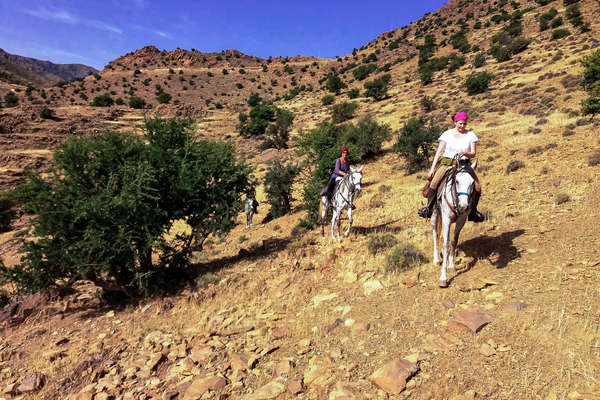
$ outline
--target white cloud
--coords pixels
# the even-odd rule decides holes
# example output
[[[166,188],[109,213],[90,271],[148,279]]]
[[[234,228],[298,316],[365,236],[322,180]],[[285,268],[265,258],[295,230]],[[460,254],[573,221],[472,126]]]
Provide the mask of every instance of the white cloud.
[[[158,30],[146,28],[142,26],[138,25],[135,25],[134,27],[139,30],[155,34],[156,35],[164,38],[173,39],[173,37],[171,34]]]
[[[64,10],[54,10],[52,11],[44,8],[40,8],[36,10],[26,10],[25,12],[28,14],[42,19],[56,21],[73,25],[81,25],[112,32],[122,34],[124,30],[101,21],[84,19],[73,15]]]

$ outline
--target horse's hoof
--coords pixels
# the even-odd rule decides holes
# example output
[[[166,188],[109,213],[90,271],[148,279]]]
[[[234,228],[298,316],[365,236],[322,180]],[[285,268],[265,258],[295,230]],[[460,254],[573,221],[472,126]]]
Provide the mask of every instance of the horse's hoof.
[[[451,273],[456,273],[456,271],[455,267],[449,267],[448,266],[447,271]]]
[[[442,288],[446,288],[448,285],[447,280],[440,280],[439,283],[439,287]]]

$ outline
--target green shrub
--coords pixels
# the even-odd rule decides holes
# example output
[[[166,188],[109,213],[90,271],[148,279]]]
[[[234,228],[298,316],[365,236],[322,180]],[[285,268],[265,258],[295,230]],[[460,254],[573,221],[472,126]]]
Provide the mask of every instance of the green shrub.
[[[106,107],[111,106],[114,104],[114,100],[111,98],[109,94],[103,94],[105,95],[95,96],[91,103],[91,106],[102,107]]]
[[[292,199],[291,195],[293,182],[299,172],[299,168],[291,165],[282,165],[279,161],[275,161],[268,169],[264,179],[264,183],[266,198],[271,207],[269,213],[272,218],[278,218],[290,212]]]
[[[427,123],[424,118],[410,118],[404,125],[401,130],[393,147],[393,150],[406,160],[406,169],[408,173],[413,173],[427,166],[430,154],[432,151],[432,146],[438,139],[443,129],[435,124],[431,120]]]
[[[474,58],[472,64],[474,68],[478,68],[484,65],[485,63],[485,58],[486,60],[485,54],[481,53],[478,53]]]
[[[389,234],[379,234],[369,237],[367,244],[367,248],[372,255],[376,255],[382,253],[388,249],[396,245],[398,241],[393,235]]]
[[[385,271],[391,273],[401,271],[406,271],[427,261],[426,257],[417,249],[412,244],[406,243],[401,243],[393,248],[386,257],[385,266]]]
[[[45,107],[41,110],[40,115],[40,117],[43,119],[49,119],[53,118],[55,113],[54,110],[51,109],[47,107]]]
[[[10,91],[11,92],[6,93],[4,97],[5,106],[8,107],[13,107],[19,104],[19,100],[17,96],[14,92]]]
[[[450,55],[449,59],[448,72],[453,72],[457,70],[459,68],[466,63],[466,61],[465,57],[459,56],[458,56],[454,53]]]
[[[116,99],[115,102],[116,105],[122,105],[124,104],[124,100],[120,97]]]
[[[71,138],[54,153],[56,173],[47,179],[32,171],[28,171],[25,183],[17,188],[16,197],[26,211],[35,212],[27,239],[22,239],[20,244],[24,254],[20,264],[10,268],[0,268],[0,277],[12,282],[22,291],[34,291],[58,285],[68,285],[77,280],[90,280],[106,290],[120,291],[137,296],[172,289],[178,276],[182,276],[190,258],[192,246],[200,249],[208,235],[223,235],[233,227],[241,204],[241,195],[248,183],[249,167],[237,162],[231,144],[195,140],[193,120],[164,120],[157,117],[144,122],[144,138],[137,135],[108,132],[96,136]],[[191,233],[184,232],[167,241],[167,234],[176,220],[185,220],[192,228]]]
[[[260,104],[263,100],[258,93],[253,93],[255,92],[251,93],[247,101],[247,103],[250,107],[254,107]]]
[[[332,107],[332,119],[333,123],[341,123],[346,121],[350,119],[354,116],[354,113],[358,107],[358,103],[354,102],[343,102],[338,104],[337,104]]]
[[[391,74],[386,74],[378,78],[364,84],[364,88],[366,89],[365,93],[365,97],[372,97],[376,100],[380,100],[384,99],[387,95],[388,85],[391,79]]]
[[[289,134],[294,117],[293,113],[287,110],[276,108],[275,122],[269,124],[266,130],[267,138],[261,145],[261,149],[274,148],[283,149],[288,147],[287,142],[289,138]]]
[[[563,29],[557,29],[552,32],[551,40],[555,40],[560,39],[566,37],[570,35],[570,31],[567,29],[561,28]]]
[[[432,98],[429,97],[429,96],[425,96],[421,98],[420,102],[421,106],[425,112],[429,112],[433,111],[436,107],[435,103]]]
[[[377,65],[375,64],[369,64],[367,65],[362,65],[352,71],[352,73],[355,79],[361,81],[359,80],[363,80],[366,78],[373,72],[377,69]]]
[[[366,115],[358,120],[356,125],[349,123],[345,124],[343,132],[341,136],[341,142],[351,149],[355,156],[361,159],[369,158],[379,153],[384,141],[388,140],[391,136],[391,127],[387,124],[380,124],[370,115]]]
[[[334,103],[335,101],[335,97],[332,95],[324,95],[321,99],[321,103],[324,105],[330,105]]]
[[[0,193],[0,232],[5,232],[10,230],[12,221],[16,218],[16,214],[15,208],[16,204],[11,194],[9,193]]]
[[[468,77],[464,84],[466,88],[469,95],[472,95],[482,93],[488,90],[489,85],[490,81],[495,77],[484,70],[483,72],[472,74]]]
[[[325,87],[330,92],[337,94],[339,93],[341,89],[342,89],[348,86],[343,82],[339,76],[334,74],[330,74],[327,79]]]
[[[360,96],[360,92],[359,89],[355,88],[354,88],[349,91],[348,92],[348,98],[353,99],[354,99]]]
[[[144,99],[140,97],[134,96],[133,96],[129,98],[129,102],[128,103],[130,108],[137,109],[142,109],[144,108],[146,104]]]
[[[160,91],[160,92],[156,94],[156,100],[161,104],[165,104],[169,103],[172,97],[170,94],[163,91]]]
[[[583,115],[592,115],[592,119],[595,115],[600,113],[600,49],[592,53],[585,56],[581,59],[583,70],[581,74],[581,84],[585,91],[588,93],[589,97],[582,101],[582,111]]]
[[[551,21],[551,28],[555,29],[556,28],[563,25],[563,21],[561,17],[557,17]]]

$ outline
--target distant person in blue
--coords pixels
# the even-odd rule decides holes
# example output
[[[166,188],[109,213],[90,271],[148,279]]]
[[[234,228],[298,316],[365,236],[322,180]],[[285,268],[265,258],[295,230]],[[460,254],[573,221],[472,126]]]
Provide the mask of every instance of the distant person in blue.
[[[331,199],[335,185],[336,179],[345,176],[350,167],[349,163],[347,159],[348,151],[347,147],[342,147],[340,153],[341,151],[341,158],[336,159],[335,168],[326,186],[321,190],[321,196],[327,196],[328,199]]]

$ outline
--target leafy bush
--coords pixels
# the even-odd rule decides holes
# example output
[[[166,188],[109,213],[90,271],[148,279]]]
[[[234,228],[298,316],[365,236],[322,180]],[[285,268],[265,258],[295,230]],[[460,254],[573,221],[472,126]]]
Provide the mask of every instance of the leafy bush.
[[[551,40],[555,40],[560,39],[566,37],[570,35],[570,31],[567,29],[563,29],[565,28],[561,29],[557,29],[552,32]]]
[[[425,112],[429,112],[433,111],[436,107],[435,103],[432,98],[429,97],[429,96],[425,96],[421,98],[420,102],[421,106]]]
[[[162,91],[156,94],[156,100],[161,104],[165,104],[169,103],[172,97],[169,93]]]
[[[272,218],[278,218],[290,212],[292,199],[291,194],[293,182],[299,171],[298,167],[290,165],[282,165],[279,161],[275,161],[268,169],[264,179],[265,192],[267,200],[271,207],[269,213]]]
[[[554,19],[558,13],[556,9],[552,8],[547,12],[540,15],[539,20],[540,31],[543,31],[548,29],[550,21]]]
[[[484,65],[486,57],[485,56],[483,53],[478,53],[474,58],[472,62],[472,64],[474,68],[478,68]]]
[[[15,283],[21,291],[34,291],[57,285],[67,285],[79,279],[90,280],[106,290],[125,292],[130,295],[150,295],[156,290],[166,290],[172,287],[178,273],[183,273],[195,244],[200,249],[208,235],[223,235],[233,227],[241,204],[241,194],[248,183],[249,167],[236,161],[231,144],[195,140],[193,120],[164,120],[157,117],[145,121],[143,139],[137,135],[108,132],[97,136],[71,138],[55,152],[56,173],[46,181],[37,173],[29,171],[25,183],[16,190],[16,197],[27,211],[35,212],[29,234],[34,240],[20,240],[24,255],[20,264],[9,269],[0,267],[0,276]],[[175,221],[184,219],[192,228],[191,233],[181,233],[171,240],[165,238]]]
[[[375,64],[369,64],[367,65],[362,65],[352,71],[352,73],[355,79],[361,81],[359,80],[363,80],[366,78],[373,72],[377,69],[377,65]]]
[[[4,232],[9,231],[12,222],[16,216],[15,206],[16,206],[15,202],[13,198],[10,193],[0,193],[0,232]]]
[[[364,88],[366,89],[365,94],[366,97],[372,97],[376,100],[380,100],[384,99],[387,95],[388,85],[391,79],[391,74],[386,74],[378,78],[364,84]]]
[[[19,102],[19,100],[17,96],[14,92],[10,91],[4,96],[5,106],[8,107],[12,107],[16,106]]]
[[[483,72],[472,74],[468,77],[464,84],[466,88],[469,95],[472,95],[482,93],[488,90],[489,83],[494,77],[493,75],[488,73],[487,71],[483,71]]]
[[[122,105],[124,104],[124,100],[120,97],[119,97],[115,100],[115,104],[118,105]]]
[[[294,114],[287,110],[276,108],[276,114],[274,123],[269,124],[266,130],[267,137],[261,145],[261,149],[274,148],[283,149],[288,147],[287,143],[291,126],[294,118]]]
[[[111,98],[109,94],[103,94],[105,95],[95,96],[91,103],[91,106],[102,107],[106,107],[111,106],[114,104],[114,100]]]
[[[359,104],[355,102],[343,102],[332,107],[332,119],[333,123],[341,123],[346,121],[352,118]]]
[[[443,129],[435,124],[431,120],[427,123],[424,118],[410,118],[404,125],[401,130],[393,147],[393,150],[406,159],[406,168],[408,173],[413,173],[427,166],[429,157],[432,150],[432,146],[438,139]]]
[[[360,92],[359,89],[355,88],[354,88],[348,91],[348,98],[352,99],[356,98],[360,96]]]
[[[449,59],[448,72],[453,72],[457,70],[459,68],[466,63],[466,61],[465,57],[459,56],[458,56],[454,53],[450,55]]]
[[[382,253],[388,249],[396,245],[398,241],[393,235],[389,234],[381,234],[375,235],[370,237],[367,243],[367,248],[372,255],[376,255]]]
[[[592,53],[585,56],[581,59],[583,70],[581,74],[581,84],[584,89],[588,93],[589,97],[582,101],[582,111],[583,115],[592,115],[592,119],[596,114],[600,113],[600,49]]]
[[[343,143],[353,151],[358,158],[363,159],[374,156],[380,151],[384,141],[389,139],[391,135],[391,127],[387,124],[379,124],[371,115],[367,115],[359,119],[356,125],[348,123],[344,127],[344,131],[341,137]]]
[[[129,100],[129,107],[135,109],[142,109],[144,108],[146,104],[144,99],[140,97],[135,96],[131,96]]]
[[[348,86],[343,82],[339,76],[334,74],[330,74],[327,79],[327,81],[325,86],[328,91],[337,94],[339,93],[341,89],[342,89]]]
[[[426,257],[417,249],[412,244],[406,243],[401,243],[393,248],[386,257],[385,268],[385,272],[391,272],[406,271],[414,267],[427,261]]]
[[[41,110],[40,115],[40,117],[43,119],[50,119],[54,117],[55,111],[47,107],[45,107]]]
[[[321,99],[322,104],[325,105],[329,105],[334,103],[335,99],[336,98],[332,95],[324,95]]]
[[[253,91],[249,97],[247,103],[250,107],[254,107],[261,103],[263,100],[258,93],[254,93]]]

